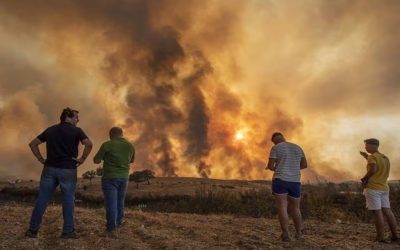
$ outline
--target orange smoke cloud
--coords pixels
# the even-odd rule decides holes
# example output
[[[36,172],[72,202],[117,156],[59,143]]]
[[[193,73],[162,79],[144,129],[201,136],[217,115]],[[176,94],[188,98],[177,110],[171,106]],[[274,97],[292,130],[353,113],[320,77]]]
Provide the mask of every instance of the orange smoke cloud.
[[[390,158],[397,146],[389,142],[399,128],[386,125],[400,120],[394,107],[399,104],[398,92],[400,76],[395,66],[398,59],[396,47],[400,41],[396,31],[400,5],[389,1],[370,3],[359,1],[348,2],[292,1],[234,1],[228,5],[222,1],[148,1],[140,0],[118,1],[23,1],[4,0],[0,4],[0,116],[0,128],[5,138],[0,147],[0,174],[37,177],[40,169],[26,146],[29,141],[46,127],[56,122],[61,109],[69,105],[81,112],[81,126],[97,145],[107,139],[108,128],[115,125],[123,126],[127,137],[134,141],[137,149],[136,168],[148,168],[163,176],[196,176],[216,178],[235,178],[256,179],[269,178],[271,173],[264,170],[271,142],[270,137],[273,132],[282,131],[288,139],[303,146],[310,161],[311,168],[304,173],[304,179],[314,181],[317,177],[337,181],[357,178],[364,170],[364,163],[357,154],[365,137],[375,136],[380,138]],[[89,162],[82,166],[82,171],[94,167]],[[394,155],[392,163],[397,164],[400,159]],[[394,171],[391,178],[399,178],[398,172]]]

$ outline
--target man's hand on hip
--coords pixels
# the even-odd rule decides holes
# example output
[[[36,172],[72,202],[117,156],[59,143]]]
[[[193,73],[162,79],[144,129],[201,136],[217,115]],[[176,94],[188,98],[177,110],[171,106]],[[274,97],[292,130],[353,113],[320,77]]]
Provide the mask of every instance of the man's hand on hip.
[[[85,160],[84,158],[71,158],[77,162],[76,166],[78,166],[83,164]]]
[[[46,160],[47,159],[41,158],[39,158],[38,161],[44,165]]]

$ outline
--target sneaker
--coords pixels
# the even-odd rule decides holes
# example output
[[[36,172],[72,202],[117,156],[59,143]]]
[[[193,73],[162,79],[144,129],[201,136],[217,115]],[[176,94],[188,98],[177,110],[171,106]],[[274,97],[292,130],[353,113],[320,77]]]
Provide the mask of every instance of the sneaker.
[[[81,237],[76,233],[75,229],[74,231],[67,233],[63,232],[61,236],[61,238],[66,239],[77,239]]]
[[[34,231],[30,229],[28,229],[25,234],[26,237],[31,238],[37,238],[38,231]]]
[[[400,244],[400,238],[395,237],[394,239],[393,236],[390,240],[390,242],[396,244]]]
[[[288,234],[282,233],[281,238],[282,241],[286,242],[290,242],[290,238]]]
[[[122,222],[117,223],[117,227],[121,227],[125,224],[125,220],[120,221]]]
[[[304,241],[304,237],[302,233],[297,233],[295,237],[296,240],[300,241]]]
[[[110,238],[114,238],[114,239],[118,238],[118,233],[116,229],[110,230],[106,229],[101,235],[103,237]]]
[[[391,243],[389,240],[385,239],[380,239],[377,237],[376,239],[375,237],[375,242],[383,244],[387,244]]]

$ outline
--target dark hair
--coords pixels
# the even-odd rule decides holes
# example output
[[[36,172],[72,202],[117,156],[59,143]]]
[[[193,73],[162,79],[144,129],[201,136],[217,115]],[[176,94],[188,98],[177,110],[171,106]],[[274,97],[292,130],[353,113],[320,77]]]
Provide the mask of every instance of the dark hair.
[[[121,136],[123,135],[123,131],[122,128],[118,127],[112,127],[109,132],[109,133],[111,137],[116,136]]]
[[[370,139],[366,139],[363,141],[367,144],[379,146],[379,140],[374,138],[368,138]]]
[[[284,135],[280,132],[277,132],[273,133],[271,137],[271,141],[277,136],[282,136]]]
[[[68,107],[64,109],[63,110],[60,116],[60,120],[61,122],[65,122],[65,121],[67,117],[72,118],[76,115],[75,114],[79,113],[79,111],[71,109],[71,108]]]

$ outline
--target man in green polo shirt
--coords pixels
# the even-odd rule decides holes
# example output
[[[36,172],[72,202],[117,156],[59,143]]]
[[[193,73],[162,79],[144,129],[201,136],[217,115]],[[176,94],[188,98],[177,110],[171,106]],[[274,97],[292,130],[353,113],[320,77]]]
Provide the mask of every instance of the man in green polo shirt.
[[[116,233],[116,228],[123,223],[124,211],[124,203],[128,182],[130,164],[134,162],[135,150],[133,145],[123,137],[123,130],[118,127],[112,127],[109,133],[110,140],[103,143],[94,158],[94,163],[99,164],[103,160],[103,165],[102,188],[104,197],[106,213],[107,225],[106,223],[107,232],[114,234]]]

